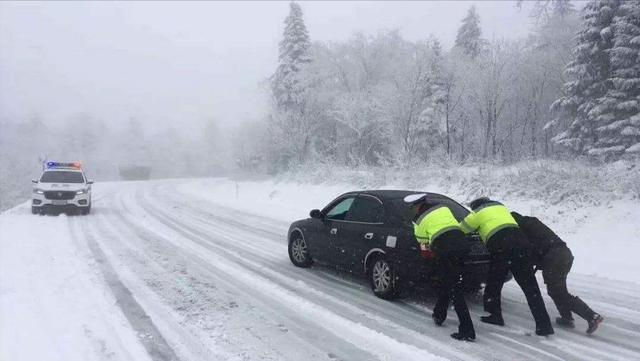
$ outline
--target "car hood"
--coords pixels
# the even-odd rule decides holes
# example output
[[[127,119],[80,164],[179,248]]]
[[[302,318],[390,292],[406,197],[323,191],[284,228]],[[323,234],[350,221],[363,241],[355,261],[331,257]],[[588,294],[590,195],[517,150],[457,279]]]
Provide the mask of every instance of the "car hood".
[[[88,187],[83,183],[38,183],[36,187],[44,191],[77,191],[82,190]]]

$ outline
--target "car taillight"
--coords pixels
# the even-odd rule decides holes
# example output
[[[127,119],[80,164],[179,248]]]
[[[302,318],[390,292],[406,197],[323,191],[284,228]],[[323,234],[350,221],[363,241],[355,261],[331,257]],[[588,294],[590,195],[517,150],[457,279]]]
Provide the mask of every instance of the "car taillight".
[[[434,255],[431,249],[427,246],[423,244],[421,244],[420,247],[420,252],[422,257],[426,259],[430,259],[434,258]]]

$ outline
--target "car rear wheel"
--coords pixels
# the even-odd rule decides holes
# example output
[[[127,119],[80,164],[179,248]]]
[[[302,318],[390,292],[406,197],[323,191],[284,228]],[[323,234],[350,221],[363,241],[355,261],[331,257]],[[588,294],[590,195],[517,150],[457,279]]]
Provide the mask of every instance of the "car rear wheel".
[[[308,248],[306,241],[301,233],[297,232],[291,236],[288,248],[288,251],[291,262],[296,266],[305,268],[310,267],[313,262],[310,254]]]
[[[387,259],[385,256],[379,256],[371,262],[372,266],[370,268],[369,274],[372,291],[377,297],[388,300],[396,298],[399,294],[399,289],[395,270],[392,264]]]

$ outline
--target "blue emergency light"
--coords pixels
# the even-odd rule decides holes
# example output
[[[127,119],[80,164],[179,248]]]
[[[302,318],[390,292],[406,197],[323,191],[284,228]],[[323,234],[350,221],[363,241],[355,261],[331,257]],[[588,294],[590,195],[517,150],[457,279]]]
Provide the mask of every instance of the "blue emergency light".
[[[47,169],[62,168],[68,168],[81,169],[82,167],[82,163],[80,162],[48,162],[46,163]]]

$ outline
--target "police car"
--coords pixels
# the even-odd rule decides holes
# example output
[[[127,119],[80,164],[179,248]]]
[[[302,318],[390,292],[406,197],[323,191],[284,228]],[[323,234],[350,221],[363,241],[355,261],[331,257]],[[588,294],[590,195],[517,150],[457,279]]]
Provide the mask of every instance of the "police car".
[[[51,211],[77,212],[83,214],[89,214],[91,209],[91,186],[94,182],[87,179],[84,173],[80,162],[67,163],[55,162],[46,162],[45,169],[39,179],[31,180],[34,184],[32,195],[32,204],[31,209],[33,214],[45,214]]]

